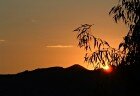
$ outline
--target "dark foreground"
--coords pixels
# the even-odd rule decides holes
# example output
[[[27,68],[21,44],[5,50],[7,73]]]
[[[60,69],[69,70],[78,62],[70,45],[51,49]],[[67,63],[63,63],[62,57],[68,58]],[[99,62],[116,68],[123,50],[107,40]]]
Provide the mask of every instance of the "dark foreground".
[[[137,67],[128,66],[124,68],[115,68],[112,73],[108,74],[106,73],[102,70],[89,71],[78,65],[75,65],[68,68],[55,67],[51,68],[43,69],[37,69],[33,71],[27,71],[14,75],[0,75],[0,96],[140,96],[140,83],[139,72],[139,68]]]

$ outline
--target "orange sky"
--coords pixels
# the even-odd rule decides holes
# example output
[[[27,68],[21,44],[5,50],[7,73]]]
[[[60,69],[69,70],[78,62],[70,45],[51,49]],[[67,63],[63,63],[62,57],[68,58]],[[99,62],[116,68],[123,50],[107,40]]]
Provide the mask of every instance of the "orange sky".
[[[53,66],[60,66],[65,67],[70,66],[77,63],[83,66],[87,67],[87,64],[83,63],[84,50],[77,48],[76,35],[73,31],[74,28],[78,27],[81,24],[87,23],[90,24],[95,24],[93,32],[94,35],[103,39],[109,42],[111,46],[116,47],[122,41],[122,37],[127,33],[127,29],[125,25],[120,23],[119,24],[115,24],[111,16],[107,15],[111,7],[117,3],[112,0],[55,0],[1,0],[0,3],[0,61],[0,73],[15,73],[20,72],[24,70],[32,70],[37,68],[41,68]]]

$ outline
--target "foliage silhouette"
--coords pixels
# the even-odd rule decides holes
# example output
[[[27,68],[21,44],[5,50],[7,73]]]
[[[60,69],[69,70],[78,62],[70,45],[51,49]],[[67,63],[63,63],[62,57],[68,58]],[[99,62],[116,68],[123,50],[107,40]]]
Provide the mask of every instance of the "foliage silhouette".
[[[85,57],[84,57],[86,62],[93,64],[95,69],[100,68],[107,65],[113,65],[117,66],[117,64],[119,64],[122,60],[125,55],[124,52],[121,51],[117,49],[111,47],[107,42],[107,41],[101,39],[94,36],[91,32],[91,27],[94,26],[89,24],[85,24],[83,25],[82,25],[74,30],[74,31],[78,32],[77,39],[79,40],[79,44],[77,45],[81,48],[82,46],[86,51]]]
[[[113,17],[116,23],[120,20],[121,20],[128,26],[129,30],[128,34],[124,37],[124,39],[122,43],[120,43],[119,48],[121,48],[126,52],[127,50],[127,54],[126,58],[123,59],[122,63],[129,65],[132,64],[138,64],[139,62],[140,56],[139,58],[140,50],[140,0],[119,0],[118,5],[113,7],[109,13],[109,14],[113,15]]]
[[[140,6],[140,0],[119,0],[118,4],[111,9],[109,13],[111,15],[113,15],[113,19],[114,19],[116,23],[120,20],[121,20],[128,26],[129,30],[128,34],[125,36],[123,42],[119,44],[119,48],[117,49],[111,47],[106,41],[96,37],[91,33],[91,27],[94,25],[86,24],[82,25],[74,30],[74,31],[78,32],[77,38],[79,42],[78,46],[81,48],[82,46],[86,50],[85,59],[86,62],[93,64],[95,69],[100,68],[103,66],[108,65],[110,66],[111,65],[117,66],[121,64],[121,65],[125,64],[124,65],[136,64],[139,62],[140,46]]]

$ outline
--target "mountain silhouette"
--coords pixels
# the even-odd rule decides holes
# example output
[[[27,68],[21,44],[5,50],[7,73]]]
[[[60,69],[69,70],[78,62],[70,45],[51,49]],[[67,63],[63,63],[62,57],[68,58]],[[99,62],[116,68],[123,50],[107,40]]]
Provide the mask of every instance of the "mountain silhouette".
[[[80,69],[84,70],[88,70],[82,66],[78,64],[75,64],[71,66],[66,69],[74,70],[72,69],[76,70],[75,69],[77,70],[78,69],[82,70]]]
[[[67,68],[57,67],[52,67],[48,68],[38,69],[31,71],[25,71],[17,74],[5,75],[0,75],[0,96],[129,96],[127,95],[134,96],[140,96],[139,87],[139,82],[140,80],[138,74],[139,70],[137,70],[133,71],[133,67],[129,66],[124,68],[124,71],[123,69],[118,67],[113,69],[113,72],[106,74],[103,69],[93,70],[95,71],[88,70],[81,66],[77,64],[74,65]]]

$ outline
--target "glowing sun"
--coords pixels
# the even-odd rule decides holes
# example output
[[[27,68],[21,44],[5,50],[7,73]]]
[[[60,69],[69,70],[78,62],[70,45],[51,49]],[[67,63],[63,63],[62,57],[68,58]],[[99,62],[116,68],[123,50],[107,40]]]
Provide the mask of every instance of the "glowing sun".
[[[105,71],[105,72],[109,73],[112,72],[112,68],[110,66],[106,65],[102,67]]]
[[[109,66],[108,65],[104,65],[106,66],[103,66],[104,71],[105,70],[109,70]]]

